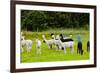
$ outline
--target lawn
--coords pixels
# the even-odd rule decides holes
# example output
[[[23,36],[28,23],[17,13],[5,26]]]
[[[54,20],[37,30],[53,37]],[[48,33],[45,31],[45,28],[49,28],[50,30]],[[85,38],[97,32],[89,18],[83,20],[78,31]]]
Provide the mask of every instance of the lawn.
[[[31,39],[33,41],[32,48],[31,52],[29,53],[28,54],[25,50],[25,46],[24,48],[24,52],[21,53],[21,62],[23,63],[38,62],[47,62],[58,61],[62,61],[77,60],[85,60],[89,59],[89,53],[86,51],[87,47],[86,49],[86,44],[89,39],[89,30],[81,29],[52,29],[48,30],[40,32],[35,32],[23,31],[23,35],[25,36],[25,39]],[[47,36],[46,37],[47,39],[51,39],[50,34],[52,32],[56,33],[54,34],[58,34],[62,33],[65,37],[66,36],[72,35],[72,39],[74,40],[74,50],[75,50],[73,54],[71,53],[70,52],[70,48],[66,48],[67,52],[68,53],[64,54],[63,50],[59,51],[57,51],[53,48],[49,49],[47,45],[44,43],[43,44],[42,36],[43,34]],[[81,55],[77,54],[77,35],[80,34],[82,39],[83,47],[84,52],[83,55]],[[41,55],[37,55],[36,52],[36,40],[37,38],[41,40],[42,44],[41,49],[42,53]]]

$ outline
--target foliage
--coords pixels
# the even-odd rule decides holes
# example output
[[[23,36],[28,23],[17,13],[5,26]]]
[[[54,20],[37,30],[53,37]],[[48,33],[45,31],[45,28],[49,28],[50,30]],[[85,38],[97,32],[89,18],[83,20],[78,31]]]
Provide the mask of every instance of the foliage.
[[[88,26],[89,28],[89,13],[79,13],[65,12],[61,12],[47,11],[42,11],[28,10],[21,10],[21,28],[22,30],[33,31],[41,31],[53,28],[53,29],[56,28],[83,28],[83,27],[87,29]]]

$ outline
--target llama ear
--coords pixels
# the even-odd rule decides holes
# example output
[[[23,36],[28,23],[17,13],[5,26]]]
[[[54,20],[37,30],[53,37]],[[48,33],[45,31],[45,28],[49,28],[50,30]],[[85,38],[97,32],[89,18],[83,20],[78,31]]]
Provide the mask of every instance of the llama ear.
[[[51,33],[50,36],[54,35],[54,33]]]

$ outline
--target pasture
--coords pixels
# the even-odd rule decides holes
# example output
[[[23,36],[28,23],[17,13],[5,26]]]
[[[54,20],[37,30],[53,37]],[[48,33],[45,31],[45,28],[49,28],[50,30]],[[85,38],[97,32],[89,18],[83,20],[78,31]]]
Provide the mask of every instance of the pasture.
[[[31,52],[27,53],[25,49],[27,47],[24,47],[24,51],[22,53],[21,51],[21,55],[20,59],[21,57],[21,62],[24,63],[39,62],[46,62],[61,61],[67,61],[71,60],[69,61],[76,60],[85,60],[89,59],[89,52],[86,51],[87,47],[86,49],[86,44],[89,39],[89,30],[83,29],[49,29],[51,30],[47,30],[39,32],[26,31],[22,31],[24,36],[25,36],[25,39],[31,39],[33,41],[32,48]],[[44,43],[43,42],[42,37],[43,33],[46,37],[46,39],[51,39],[50,34],[51,33],[53,32],[55,35],[62,33],[65,37],[66,36],[72,35],[72,39],[74,40],[74,51],[73,55],[70,51],[70,48],[66,48],[67,52],[68,53],[64,54],[63,50],[59,51],[57,51],[53,48],[51,48],[49,49],[47,45]],[[82,39],[82,42],[83,46],[82,46],[84,51],[83,55],[77,54],[77,35],[80,34]],[[36,52],[36,39],[37,39],[41,40],[42,44],[41,49],[41,55],[37,55]]]

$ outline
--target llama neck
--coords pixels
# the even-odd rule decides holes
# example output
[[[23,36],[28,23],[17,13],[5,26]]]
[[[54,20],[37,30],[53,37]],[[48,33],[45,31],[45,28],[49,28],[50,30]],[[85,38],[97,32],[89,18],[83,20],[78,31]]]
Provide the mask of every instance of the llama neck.
[[[55,36],[53,39],[56,40]]]
[[[61,45],[62,43],[62,42],[60,38],[58,39],[60,43]]]
[[[45,38],[44,39],[44,40],[47,44],[47,39]]]

